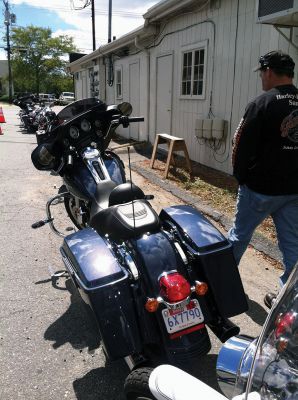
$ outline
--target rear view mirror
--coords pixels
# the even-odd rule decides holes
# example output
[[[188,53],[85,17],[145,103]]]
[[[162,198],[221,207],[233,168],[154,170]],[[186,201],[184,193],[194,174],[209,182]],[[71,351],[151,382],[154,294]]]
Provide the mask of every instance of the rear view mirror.
[[[123,102],[121,103],[117,106],[119,111],[124,115],[127,116],[131,115],[132,111],[132,107],[130,103],[126,102]]]

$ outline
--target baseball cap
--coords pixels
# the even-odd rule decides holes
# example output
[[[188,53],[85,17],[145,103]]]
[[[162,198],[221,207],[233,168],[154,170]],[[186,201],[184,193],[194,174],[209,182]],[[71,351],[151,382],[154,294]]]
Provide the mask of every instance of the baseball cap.
[[[264,69],[270,68],[274,70],[275,69],[280,71],[291,72],[293,71],[295,66],[295,62],[293,60],[288,54],[284,53],[281,51],[272,51],[268,53],[267,53],[259,58],[259,65],[254,68],[253,71],[258,71]]]

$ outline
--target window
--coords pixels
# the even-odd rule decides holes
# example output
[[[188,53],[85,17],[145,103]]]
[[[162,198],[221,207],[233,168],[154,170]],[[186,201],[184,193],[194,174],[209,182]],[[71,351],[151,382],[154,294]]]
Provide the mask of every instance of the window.
[[[200,98],[204,98],[205,94],[205,81],[206,59],[206,45],[202,48],[198,49],[190,49],[182,53],[182,69],[181,92],[181,96],[190,97]]]
[[[122,70],[123,69],[119,68],[115,70],[116,80],[116,86],[115,84],[116,90],[116,97],[117,99],[122,98]]]

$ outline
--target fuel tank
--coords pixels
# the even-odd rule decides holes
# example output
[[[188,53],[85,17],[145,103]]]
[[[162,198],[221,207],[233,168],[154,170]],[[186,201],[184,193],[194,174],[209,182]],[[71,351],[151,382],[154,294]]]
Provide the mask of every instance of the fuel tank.
[[[94,196],[96,192],[97,183],[95,179],[90,170],[81,158],[78,158],[75,162],[71,169],[65,173],[63,177],[65,185],[70,192],[75,196],[83,200],[87,201],[91,200]],[[113,181],[117,184],[125,183],[125,176],[124,167],[122,161],[114,154],[110,153],[108,157],[103,158],[103,162],[112,181]],[[98,181],[105,179],[105,176],[101,173],[100,169],[96,166],[98,168],[93,171],[97,176]]]

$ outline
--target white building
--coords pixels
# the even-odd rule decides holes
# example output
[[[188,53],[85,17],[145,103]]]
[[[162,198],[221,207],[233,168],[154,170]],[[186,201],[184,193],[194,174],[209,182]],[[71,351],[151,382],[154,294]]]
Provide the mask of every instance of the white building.
[[[258,23],[257,16],[268,14],[265,0],[258,0],[263,8],[257,10],[255,0],[164,0],[149,9],[144,15],[144,25],[114,41],[71,63],[70,70],[74,74],[76,98],[96,96],[110,104],[128,100],[133,106],[133,116],[145,116],[145,123],[133,124],[121,133],[140,140],[149,140],[152,144],[157,133],[165,132],[185,139],[192,160],[227,173],[231,173],[231,145],[234,132],[249,100],[261,93],[261,84],[259,74],[252,71],[260,56],[271,50],[280,49],[290,54],[298,66],[297,27],[274,27],[271,17],[268,24]],[[274,16],[283,15],[283,9],[288,0],[276,0],[270,6],[270,13],[277,11]],[[288,24],[297,25],[293,20],[293,15],[287,10],[286,17],[276,21]],[[215,120],[212,131],[207,129],[213,123],[209,120]],[[294,80],[297,84],[297,73]]]

